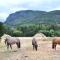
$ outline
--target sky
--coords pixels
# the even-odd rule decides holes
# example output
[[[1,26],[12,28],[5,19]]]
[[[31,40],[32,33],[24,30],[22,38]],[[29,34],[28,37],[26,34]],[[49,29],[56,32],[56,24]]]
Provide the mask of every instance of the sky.
[[[34,10],[45,11],[49,12],[48,11],[56,10],[60,10],[60,0],[0,0],[0,22],[2,22],[6,21],[6,19],[9,15],[9,14],[13,13],[17,11],[24,10]]]

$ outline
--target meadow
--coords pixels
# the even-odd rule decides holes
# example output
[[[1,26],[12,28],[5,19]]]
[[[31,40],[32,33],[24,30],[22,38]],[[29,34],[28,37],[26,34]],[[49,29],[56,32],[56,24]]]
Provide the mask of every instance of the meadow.
[[[32,43],[32,37],[17,37],[20,39],[21,43],[21,47],[19,50],[16,46],[16,45],[11,46],[14,48],[11,50],[10,47],[8,51],[7,48],[3,41],[0,43],[0,60],[60,60],[60,46],[58,45],[57,44],[57,49],[56,50],[52,49],[52,39],[54,38],[50,37],[47,37],[47,40],[42,40],[38,38],[36,38],[37,40],[38,46],[38,50],[37,51],[33,50]]]

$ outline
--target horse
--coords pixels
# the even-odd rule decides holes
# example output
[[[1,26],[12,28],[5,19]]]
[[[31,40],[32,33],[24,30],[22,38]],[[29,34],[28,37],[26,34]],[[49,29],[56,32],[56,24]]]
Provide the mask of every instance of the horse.
[[[53,37],[52,45],[52,49],[53,49],[57,50],[56,49],[57,44],[60,45],[60,37],[55,37],[54,39]]]
[[[0,38],[3,39],[3,37],[5,41],[4,41],[7,46],[7,50],[9,47],[9,45],[12,50],[12,45],[15,44],[16,44],[19,49],[20,47],[20,41],[17,37],[13,37],[9,35],[5,34]]]
[[[37,46],[38,48],[37,42],[35,38],[32,39],[33,51],[35,49],[37,52]]]

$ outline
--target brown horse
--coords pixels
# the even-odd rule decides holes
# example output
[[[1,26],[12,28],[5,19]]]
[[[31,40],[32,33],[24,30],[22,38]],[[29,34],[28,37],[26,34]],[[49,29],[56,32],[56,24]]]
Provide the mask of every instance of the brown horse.
[[[57,44],[60,45],[60,37],[55,37],[52,42],[52,49],[55,49],[56,51],[56,46]]]
[[[34,48],[37,52],[37,46],[38,48],[37,42],[35,38],[33,38],[32,42],[33,48],[34,51]]]

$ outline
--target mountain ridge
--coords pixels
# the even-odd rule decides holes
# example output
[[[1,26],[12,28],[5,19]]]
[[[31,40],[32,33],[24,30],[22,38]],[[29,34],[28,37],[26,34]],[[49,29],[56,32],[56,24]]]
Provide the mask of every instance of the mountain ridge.
[[[18,25],[29,24],[35,24],[38,23],[36,24],[41,23],[44,24],[42,23],[49,24],[60,24],[60,10],[56,10],[48,12],[44,11],[40,11],[28,10],[24,10],[22,11],[18,11],[9,15],[6,20],[5,23],[6,24],[12,26]]]

